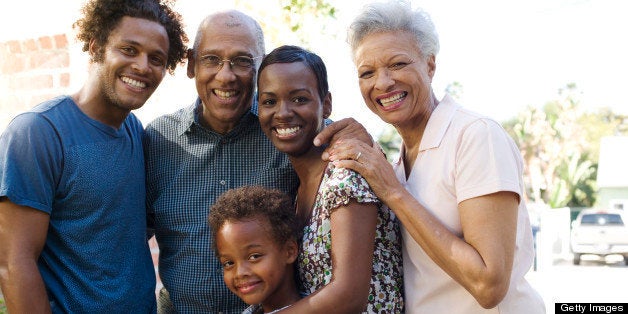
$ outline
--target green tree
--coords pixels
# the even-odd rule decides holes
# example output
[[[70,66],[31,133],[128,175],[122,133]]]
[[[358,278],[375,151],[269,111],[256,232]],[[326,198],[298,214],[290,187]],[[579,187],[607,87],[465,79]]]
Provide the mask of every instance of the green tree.
[[[525,163],[524,179],[528,196],[535,202],[543,202],[554,208],[567,206],[574,207],[592,207],[596,202],[596,181],[599,152],[599,144],[602,137],[624,132],[623,122],[625,117],[615,114],[606,108],[591,112],[584,111],[580,105],[580,93],[575,84],[568,84],[559,90],[559,98],[549,102],[541,109],[530,106],[520,113],[513,119],[503,124],[520,148]]]
[[[286,0],[264,1],[236,0],[236,6],[245,8],[249,11],[256,12],[256,17],[261,25],[265,35],[267,42],[269,48],[285,44],[296,44],[312,50],[313,43],[326,42],[344,32],[343,26],[339,22],[336,17],[336,8],[325,0]]]
[[[384,151],[388,160],[392,162],[392,161],[396,161],[399,155],[401,146],[401,138],[396,129],[391,125],[387,124],[384,128],[377,141]]]
[[[290,26],[290,28],[293,32],[297,32],[304,27],[304,16],[312,16],[319,19],[327,19],[331,18],[335,19],[336,9],[325,0],[280,0],[280,2],[284,11],[285,20],[286,24]]]

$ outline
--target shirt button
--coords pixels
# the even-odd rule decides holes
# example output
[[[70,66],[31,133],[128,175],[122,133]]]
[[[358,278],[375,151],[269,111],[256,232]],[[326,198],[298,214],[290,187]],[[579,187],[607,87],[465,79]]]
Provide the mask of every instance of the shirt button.
[[[220,184],[224,186],[225,184],[226,186],[226,181],[225,180],[221,180],[220,183]]]

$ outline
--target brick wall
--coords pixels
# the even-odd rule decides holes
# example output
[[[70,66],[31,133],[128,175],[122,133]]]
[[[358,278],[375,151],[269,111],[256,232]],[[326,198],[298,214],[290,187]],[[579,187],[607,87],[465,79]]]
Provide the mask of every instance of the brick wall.
[[[67,92],[70,85],[70,54],[68,38],[64,33],[55,35],[21,40],[13,40],[0,43],[0,111],[2,115],[0,119],[0,130],[4,129],[13,116],[47,99]]]

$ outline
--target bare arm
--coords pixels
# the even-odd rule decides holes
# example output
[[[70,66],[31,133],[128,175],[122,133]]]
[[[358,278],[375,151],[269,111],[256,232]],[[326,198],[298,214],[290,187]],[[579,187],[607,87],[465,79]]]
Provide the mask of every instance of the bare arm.
[[[474,296],[480,305],[486,308],[491,308],[497,305],[507,293],[514,256],[517,212],[517,195],[511,192],[500,192],[467,200],[458,205],[464,238],[459,238],[448,230],[444,225],[414,199],[407,191],[403,190],[404,193],[392,197],[388,205],[396,214],[417,243],[423,248],[433,261]]]
[[[464,238],[459,238],[447,228],[415,199],[399,182],[391,166],[384,158],[378,150],[358,141],[345,141],[332,150],[330,158],[339,167],[350,168],[360,173],[367,181],[378,197],[392,209],[413,238],[425,251],[435,263],[472,294],[479,304],[486,308],[491,308],[497,305],[507,293],[514,255],[517,219],[518,195],[512,192],[500,192],[463,201],[458,206]],[[352,160],[359,152],[363,152],[358,161]]]
[[[372,204],[360,204],[353,201],[346,206],[337,208],[331,216],[331,229],[332,245],[331,252],[333,267],[332,279],[330,283],[282,312],[283,313],[358,313],[364,311],[367,305],[372,271],[372,264],[374,248],[375,231],[377,220],[377,207]]]
[[[0,254],[0,283],[6,302],[8,313],[50,313],[51,309],[43,281],[37,266],[37,261],[45,243],[49,220],[49,215],[33,208],[17,205],[5,198],[0,198],[0,246],[2,250]]]

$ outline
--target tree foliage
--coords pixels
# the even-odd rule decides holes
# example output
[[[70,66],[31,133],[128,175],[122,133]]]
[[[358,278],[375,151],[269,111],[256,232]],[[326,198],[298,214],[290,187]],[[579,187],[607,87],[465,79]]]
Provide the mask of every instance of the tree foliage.
[[[528,107],[513,119],[503,124],[520,148],[525,164],[524,180],[526,184],[527,194],[533,202],[543,202],[554,208],[567,206],[574,207],[592,207],[596,202],[596,181],[600,140],[604,136],[621,133],[623,118],[606,108],[591,112],[584,111],[580,105],[579,92],[575,84],[569,84],[559,90],[559,98],[549,102],[542,108]]]
[[[248,11],[255,12],[255,17],[260,24],[264,32],[268,47],[276,47],[280,45],[289,44],[299,45],[309,49],[323,38],[328,41],[331,38],[337,38],[337,34],[341,33],[341,26],[336,17],[337,9],[326,0],[281,0],[265,1],[235,0],[235,6],[244,8]]]
[[[379,136],[377,141],[378,143],[385,153],[388,160],[392,162],[397,160],[400,152],[401,144],[402,140],[396,129],[391,125],[387,124],[382,132]]]
[[[303,28],[304,24],[304,16],[310,16],[321,19],[335,18],[336,8],[324,0],[281,0],[282,8],[284,11],[286,24],[290,26],[290,29],[294,32],[296,32]]]

